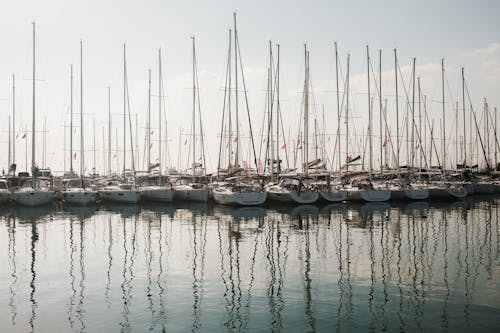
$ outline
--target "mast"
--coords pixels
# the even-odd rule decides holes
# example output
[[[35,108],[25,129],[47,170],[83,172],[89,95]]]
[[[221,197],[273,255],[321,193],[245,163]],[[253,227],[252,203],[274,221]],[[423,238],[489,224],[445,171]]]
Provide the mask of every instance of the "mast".
[[[162,101],[162,89],[163,91],[162,82],[162,76],[161,55],[161,48],[159,48],[158,56],[159,64],[159,100],[158,99],[159,105],[159,122],[158,124],[159,128],[158,132],[159,138],[158,147],[158,174],[159,172],[158,181],[158,185],[161,185],[161,146],[162,148],[161,142],[162,142],[161,138],[161,134],[162,108],[161,109]]]
[[[494,111],[494,123],[495,145],[494,156],[495,162],[495,166],[494,171],[497,171],[498,162],[497,157],[497,109],[495,106]]]
[[[367,56],[367,69],[368,97],[368,105],[369,121],[368,126],[369,148],[369,170],[370,174],[372,173],[373,169],[373,158],[372,153],[373,149],[372,140],[372,123],[371,104],[370,83],[370,64],[369,47],[367,44],[366,48]]]
[[[12,163],[15,164],[16,162],[15,152],[16,144],[16,139],[15,114],[15,76],[13,73],[12,78],[12,91],[13,97],[12,116]],[[10,169],[10,164],[9,167]]]
[[[346,84],[346,173],[348,173],[349,163],[348,157],[349,145],[349,125],[348,121],[349,109],[349,86],[350,66],[350,54],[348,54],[347,57],[347,63]]]
[[[33,61],[32,84],[32,161],[31,165],[32,181],[32,186],[34,190],[36,188],[35,177],[35,135],[36,135],[35,130],[35,93],[35,85],[36,87],[35,81],[36,77],[35,56],[35,22],[32,22],[33,30]]]
[[[281,45],[277,44],[277,58],[276,73],[277,77],[276,84],[277,103],[276,118],[276,141],[277,175],[277,179],[279,179],[279,175],[281,171],[280,149],[279,138],[280,115],[280,46]]]
[[[342,174],[342,170],[341,172],[342,166],[341,154],[340,135],[340,129],[341,115],[340,106],[339,85],[339,71],[338,66],[339,68],[338,59],[338,53],[337,42],[334,43],[335,47],[335,57],[336,77],[336,81],[337,113],[337,118],[338,122],[337,131],[338,154],[339,178],[341,178]]]
[[[73,173],[73,64],[71,64],[70,67],[70,173]]]
[[[411,126],[412,130],[411,135],[411,169],[413,172],[414,166],[414,156],[415,142],[414,138],[415,122],[415,114],[414,110],[415,102],[415,68],[416,58],[413,58],[413,62],[412,73],[413,71],[412,77],[413,81],[412,88],[412,106],[411,110],[412,114],[412,122]]]
[[[309,158],[308,153],[308,122],[309,114],[308,116],[309,98],[309,53],[307,49],[307,45],[304,45],[305,59],[305,69],[304,92],[304,138],[303,142],[304,142],[303,152],[304,159],[303,163],[305,171],[305,175],[308,176],[308,162]]]
[[[422,127],[421,106],[421,90],[420,77],[417,78],[418,92],[418,109],[419,127],[418,132],[419,144],[419,150],[418,148],[419,156],[419,173],[422,169],[422,152],[423,148],[422,139]]]
[[[192,140],[193,144],[192,159],[193,157],[192,164],[192,172],[193,182],[195,182],[195,176],[196,156],[195,152],[196,144],[196,137],[195,133],[196,127],[196,95],[195,72],[195,38],[196,37],[192,36],[192,76],[193,94],[192,99],[193,103],[192,108]]]
[[[442,90],[442,118],[443,120],[442,125],[443,123],[442,130],[442,153],[443,167],[443,171],[445,170],[446,166],[446,151],[445,153],[446,147],[446,134],[445,127],[446,123],[445,114],[445,97],[444,76],[444,60],[443,58],[441,62]]]
[[[400,171],[400,147],[399,126],[399,106],[398,85],[398,66],[397,55],[397,51],[398,50],[394,49],[395,71],[395,89],[396,97],[395,95],[396,101],[396,142],[397,150],[396,157],[397,169],[399,173]]]
[[[239,143],[240,139],[239,127],[239,123],[238,100],[238,41],[237,32],[236,17],[236,13],[233,13],[234,21],[234,46],[235,72],[235,110],[236,132],[236,146],[234,163],[235,167],[238,167]]]
[[[11,118],[9,114],[8,119],[8,169],[10,172],[11,160]]]
[[[110,177],[112,172],[111,169],[111,151],[112,147],[111,146],[112,126],[111,121],[112,123],[111,112],[110,92],[110,88],[108,85],[107,89],[108,95],[108,174]]]
[[[149,69],[148,72],[148,99],[147,118],[148,116],[147,125],[147,148],[148,146],[147,155],[147,168],[148,172],[150,171],[151,157],[151,69]]]
[[[83,68],[82,53],[83,55],[82,48],[82,40],[80,40],[80,172],[81,184],[82,188],[84,186],[83,182],[84,162],[84,144],[83,135],[84,131],[83,112]]]
[[[126,46],[124,42],[123,47],[123,175],[125,178],[126,158]]]
[[[462,76],[462,97],[463,117],[463,122],[464,120],[463,128],[463,132],[464,152],[464,158],[463,165],[466,170],[467,166],[467,149],[466,128],[466,122],[465,101],[465,82],[464,73],[464,69],[462,66],[461,70]]]
[[[383,132],[384,134],[383,125],[383,116],[382,95],[382,68],[381,70],[382,64],[381,65],[382,59],[382,52],[380,48],[379,50],[379,107],[380,115],[379,113],[380,141],[380,172],[382,175],[383,171]]]

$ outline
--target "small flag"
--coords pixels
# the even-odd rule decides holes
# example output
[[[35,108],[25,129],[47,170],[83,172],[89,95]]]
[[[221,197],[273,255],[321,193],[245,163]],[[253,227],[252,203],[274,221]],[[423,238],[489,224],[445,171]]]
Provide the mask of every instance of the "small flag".
[[[77,156],[77,155],[76,151],[73,155],[73,159],[76,160]]]
[[[237,142],[238,141],[238,137],[235,137],[233,141],[233,142]]]
[[[298,138],[297,143],[297,145],[299,145],[301,141],[300,138]]]
[[[151,135],[155,134],[154,133],[154,131],[151,131]]]
[[[27,135],[27,133],[24,133],[22,137],[22,139],[25,139]]]
[[[187,145],[188,140],[186,139],[184,143],[184,145]]]
[[[16,134],[16,140],[19,136],[19,134]]]
[[[149,149],[150,148],[151,149],[153,145],[153,143],[150,143]]]
[[[286,143],[282,145],[281,148],[282,149],[286,149]]]
[[[388,139],[385,139],[383,143],[383,147],[385,147],[389,141]]]

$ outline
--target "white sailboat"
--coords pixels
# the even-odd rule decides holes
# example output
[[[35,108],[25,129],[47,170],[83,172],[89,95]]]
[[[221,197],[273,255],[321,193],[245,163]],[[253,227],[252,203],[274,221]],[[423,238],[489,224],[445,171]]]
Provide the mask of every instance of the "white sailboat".
[[[161,48],[159,51],[159,124],[158,136],[159,134],[158,147],[158,176],[148,176],[143,180],[142,185],[138,188],[142,195],[143,201],[158,202],[172,202],[174,193],[171,185],[166,185],[162,184],[161,165],[161,122],[162,118],[161,116],[162,108],[161,110],[162,100],[162,80],[161,57]],[[148,102],[148,112],[147,133],[148,159],[147,163],[148,167],[148,174],[152,168],[151,161],[151,145],[150,141],[151,135],[151,70],[149,70],[149,79]]]
[[[36,130],[35,126],[36,118],[35,90],[36,86],[35,47],[35,24],[33,21],[33,66],[32,89],[32,156],[31,171],[32,173],[31,182],[26,182],[22,188],[13,193],[12,198],[18,204],[28,206],[38,206],[52,203],[55,192],[43,181],[37,181],[35,173],[37,172],[37,168],[35,162],[36,143],[35,138]]]
[[[319,198],[319,194],[310,184],[311,178],[309,177],[308,126],[309,115],[308,111],[309,97],[309,51],[307,50],[307,46],[304,46],[305,62],[304,98],[304,124],[303,147],[303,171],[304,175],[288,176],[283,176],[281,180],[278,184],[268,184],[266,189],[269,199],[273,201],[294,204],[311,204],[316,202]]]
[[[98,190],[100,198],[105,201],[134,204],[138,203],[141,197],[141,193],[140,192],[133,183],[111,181]],[[124,71],[124,107],[123,118],[124,122],[123,151],[123,179],[127,179],[126,160],[126,130],[128,95],[127,79],[126,60],[126,47],[124,43],[123,49]],[[132,178],[135,179],[135,171],[132,169]],[[134,158],[132,153],[132,164],[134,164]]]
[[[203,141],[203,131],[201,125],[201,112],[199,109],[199,93],[196,85],[197,79],[196,57],[195,50],[195,39],[193,35],[192,39],[193,65],[193,99],[192,122],[192,173],[191,182],[187,182],[188,178],[179,178],[177,183],[173,186],[174,192],[174,200],[185,201],[208,202],[208,190],[206,185],[201,183],[197,182],[197,177],[196,170],[201,168],[202,175],[205,176],[205,163]],[[203,164],[196,162],[196,116],[197,102],[200,115],[201,152],[203,160]]]
[[[221,186],[220,184],[213,188],[212,193],[214,201],[219,204],[245,206],[255,206],[264,204],[267,198],[266,192],[261,184],[250,176],[250,172],[247,164],[244,171],[245,175],[240,177],[235,177],[232,179],[225,179],[228,181]],[[236,137],[236,149],[234,159],[234,167],[240,169],[239,150],[239,145],[238,102],[239,104],[238,95],[238,59],[240,59],[239,48],[239,44],[236,21],[236,13],[234,13],[234,62],[235,86],[234,90],[235,96],[235,111],[237,132]],[[228,104],[230,110],[231,81],[229,79]],[[230,72],[231,68],[230,63],[232,59],[228,58],[228,70],[227,77],[231,76]],[[229,160],[231,160],[231,145],[228,146],[229,152]],[[229,54],[231,54],[231,34],[230,37]],[[242,78],[244,83],[243,71],[241,71]],[[231,170],[231,165],[229,165],[227,170]],[[221,135],[221,148],[223,143]],[[249,122],[249,127],[251,130],[251,125]],[[232,116],[229,113],[229,118]],[[229,141],[232,141],[230,136]],[[245,167],[245,162],[242,163]],[[253,137],[251,139],[253,144]],[[246,95],[246,89],[244,91]]]
[[[83,80],[82,41],[80,41],[80,178],[76,179],[68,180],[65,185],[65,187],[61,192],[65,203],[85,206],[86,205],[95,204],[97,199],[97,191],[93,190],[84,180],[84,134],[83,111]],[[71,81],[73,76],[71,74]]]

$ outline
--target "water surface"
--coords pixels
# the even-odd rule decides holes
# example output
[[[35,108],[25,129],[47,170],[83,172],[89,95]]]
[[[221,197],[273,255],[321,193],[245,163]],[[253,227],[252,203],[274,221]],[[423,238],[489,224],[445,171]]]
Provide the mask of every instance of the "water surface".
[[[237,332],[426,331],[497,331],[500,327],[500,252],[499,201],[495,198],[475,198],[465,202],[435,203],[344,205],[250,208],[235,208],[200,204],[180,205],[104,206],[92,208],[0,208],[0,326],[2,332]]]

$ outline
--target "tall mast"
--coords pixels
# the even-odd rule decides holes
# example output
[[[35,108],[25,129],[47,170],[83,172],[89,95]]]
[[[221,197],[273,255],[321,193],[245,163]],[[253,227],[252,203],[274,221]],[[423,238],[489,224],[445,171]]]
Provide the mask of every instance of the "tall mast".
[[[162,114],[162,90],[163,90],[162,83],[162,76],[161,55],[161,48],[160,48],[158,53],[159,67],[159,94],[158,92],[159,98],[159,121],[158,125],[159,129],[158,132],[159,138],[158,147],[158,173],[159,171],[158,185],[161,185],[161,150],[162,144],[161,146],[162,138],[161,130]]]
[[[111,125],[112,120],[111,115],[111,108],[110,103],[111,105],[110,98],[110,88],[108,85],[107,89],[108,95],[108,175],[111,176],[111,151],[112,147],[111,144],[111,140],[112,132],[111,134],[112,127],[112,123]]]
[[[16,144],[16,139],[15,114],[15,76],[13,73],[12,78],[12,92],[13,96],[12,115],[12,163],[15,164],[16,162],[15,152]]]
[[[73,64],[71,64],[70,67],[70,173],[73,173]]]
[[[462,97],[463,117],[464,122],[463,129],[463,143],[464,151],[464,160],[463,162],[464,168],[467,168],[467,149],[466,128],[466,121],[465,100],[465,81],[464,74],[464,70],[463,66],[461,70],[462,76]]]
[[[280,46],[281,45],[277,44],[277,61],[276,72],[277,78],[276,83],[277,99],[276,122],[276,151],[277,157],[276,155],[277,161],[277,176],[279,179],[279,175],[281,170],[280,149],[279,138],[280,116]]]
[[[127,45],[123,44],[123,96],[123,176],[125,176],[126,160],[126,83],[127,85],[126,78],[126,46]]]
[[[11,117],[9,114],[8,119],[8,169],[10,172],[11,160]]]
[[[497,158],[497,109],[495,106],[494,111],[494,129],[495,141],[494,139],[495,145],[494,155],[495,163],[494,171],[497,171],[497,167],[498,163]]]
[[[148,146],[147,153],[147,169],[149,173],[151,161],[151,69],[149,69],[148,72],[148,99],[147,118],[148,116],[147,125],[147,148]]]
[[[368,127],[369,149],[369,170],[370,174],[372,173],[373,169],[373,158],[372,153],[373,149],[372,140],[372,123],[371,104],[370,83],[370,64],[369,47],[367,44],[366,48],[367,56],[367,69],[368,97],[368,106],[369,120]]]
[[[349,87],[350,67],[350,54],[348,54],[347,57],[347,62],[346,83],[346,173],[348,172],[348,168],[349,166],[348,162],[349,140],[349,122],[348,124],[349,118],[348,119],[349,113]]]
[[[229,38],[228,71],[228,85],[229,89],[228,94],[228,163],[228,173],[232,162],[232,155],[231,157],[232,149],[232,125],[231,102],[231,96],[232,94],[231,89],[232,85],[231,80],[232,79],[231,74],[232,70],[231,69],[231,59],[232,53],[231,55],[232,45],[232,31],[233,30],[229,29]]]
[[[193,94],[192,99],[193,103],[192,108],[192,140],[193,144],[192,159],[193,157],[192,164],[192,169],[193,182],[195,182],[195,177],[196,155],[195,151],[196,147],[196,133],[195,135],[196,127],[196,95],[195,72],[195,38],[196,37],[192,36],[192,76]]]
[[[308,153],[308,122],[309,114],[308,116],[309,98],[309,53],[307,49],[307,45],[304,45],[305,59],[305,70],[304,93],[304,141],[303,139],[304,145],[303,149],[304,153],[304,159],[303,163],[305,171],[305,175],[308,176],[308,162],[309,158]]]
[[[32,186],[34,190],[36,188],[35,177],[35,135],[36,135],[35,128],[35,95],[36,78],[35,55],[35,22],[32,22],[33,30],[33,61],[32,84],[32,161],[31,165],[32,181]]]
[[[382,64],[381,65],[382,59],[382,52],[379,48],[379,109],[380,113],[379,117],[380,117],[379,121],[380,133],[380,172],[382,175],[383,169],[383,132],[384,134],[383,125],[383,116],[382,95],[382,68],[381,70]]]
[[[419,156],[419,172],[422,168],[422,154],[423,146],[422,139],[423,139],[422,135],[422,131],[421,102],[421,92],[420,77],[417,78],[418,94],[418,112],[419,126],[418,131],[419,145],[418,143],[419,149],[418,148]]]
[[[80,40],[80,172],[81,184],[83,188],[83,183],[84,161],[84,144],[83,135],[84,131],[83,112],[83,68],[82,53],[83,55],[82,48],[82,40]]]
[[[235,67],[235,104],[236,138],[236,146],[234,163],[235,167],[238,167],[239,144],[240,138],[239,127],[239,123],[238,100],[238,41],[237,32],[236,17],[236,13],[233,13],[234,21],[234,47],[235,53],[234,51]]]
[[[399,126],[399,106],[398,85],[398,66],[397,55],[397,51],[398,50],[394,49],[395,71],[395,89],[396,97],[395,95],[396,101],[396,151],[396,157],[397,169],[399,173],[400,171],[400,147]]]
[[[416,58],[413,58],[412,77],[413,81],[412,88],[412,106],[411,110],[412,114],[412,122],[411,126],[412,130],[411,135],[411,169],[413,172],[414,164],[414,156],[415,142],[414,138],[415,122],[415,114],[414,110],[415,102],[415,68]]]
[[[339,71],[338,66],[339,68],[338,59],[338,53],[337,42],[334,43],[335,47],[335,54],[336,76],[336,81],[337,113],[337,118],[338,122],[337,131],[338,156],[339,178],[341,178],[342,172],[341,170],[342,166],[341,152],[340,137],[340,131],[341,115],[340,106],[339,85]]]
[[[443,123],[442,130],[442,153],[443,167],[443,171],[445,170],[446,166],[446,133],[445,129],[446,125],[445,112],[445,96],[444,75],[444,60],[443,58],[441,62],[442,84],[442,125]]]

